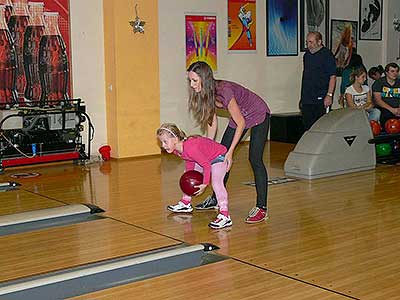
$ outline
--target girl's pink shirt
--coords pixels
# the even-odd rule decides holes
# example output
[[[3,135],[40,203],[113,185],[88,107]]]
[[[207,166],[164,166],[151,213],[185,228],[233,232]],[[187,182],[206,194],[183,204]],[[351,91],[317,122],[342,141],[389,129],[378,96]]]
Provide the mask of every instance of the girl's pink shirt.
[[[203,168],[203,184],[209,184],[211,176],[211,164],[214,159],[221,155],[225,155],[227,151],[226,147],[220,144],[211,139],[204,137],[198,136],[193,137],[189,137],[187,140],[183,141],[183,152],[181,153],[175,150],[173,153],[185,160],[186,171],[193,170],[196,163]]]

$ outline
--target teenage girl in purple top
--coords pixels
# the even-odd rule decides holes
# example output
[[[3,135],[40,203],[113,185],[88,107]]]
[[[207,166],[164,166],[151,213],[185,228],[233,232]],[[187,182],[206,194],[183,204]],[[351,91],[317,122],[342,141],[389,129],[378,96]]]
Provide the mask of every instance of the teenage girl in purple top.
[[[208,224],[210,228],[217,229],[232,226],[232,222],[228,210],[228,195],[224,183],[224,177],[226,173],[226,164],[224,161],[224,157],[227,151],[226,147],[206,137],[198,136],[187,137],[175,124],[169,123],[164,123],[157,131],[157,136],[160,141],[162,147],[166,152],[175,154],[185,160],[185,171],[196,170],[203,173],[203,183],[197,186],[198,190],[195,195],[201,195],[210,182],[218,200],[219,212],[215,220]],[[184,194],[179,202],[175,205],[169,205],[167,209],[176,213],[189,213],[193,211],[191,204],[191,196]]]
[[[269,128],[269,123],[270,111],[264,100],[254,93],[241,85],[227,81],[214,79],[212,69],[204,62],[195,62],[188,68],[189,90],[189,109],[200,127],[203,131],[207,131],[207,137],[215,139],[217,128],[217,122],[216,109],[221,108],[227,110],[230,114],[231,118],[222,138],[221,142],[228,150],[225,156],[228,171],[232,164],[233,153],[237,145],[249,128],[251,129],[249,153],[249,158],[254,174],[256,187],[257,197],[256,207],[251,210],[245,221],[248,223],[255,223],[260,222],[268,218],[267,204],[268,180],[268,174],[263,161],[263,154]],[[215,208],[217,205],[215,194],[205,199],[202,203],[196,206],[196,209],[208,209]],[[224,178],[225,185],[229,176],[229,171]]]

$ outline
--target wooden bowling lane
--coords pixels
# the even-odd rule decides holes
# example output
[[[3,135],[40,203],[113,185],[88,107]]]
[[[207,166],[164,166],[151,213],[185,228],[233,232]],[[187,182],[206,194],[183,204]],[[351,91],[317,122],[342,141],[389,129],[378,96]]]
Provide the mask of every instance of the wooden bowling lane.
[[[349,298],[320,288],[274,274],[269,272],[231,259],[178,272],[100,291],[76,297],[70,299],[78,300],[101,299],[145,299],[150,300],[167,299],[171,300],[200,299],[230,299],[234,300],[253,299],[294,299],[298,300],[307,299],[327,299],[332,300],[349,299]]]
[[[13,190],[0,193],[0,215],[12,214],[41,209],[57,207],[64,205],[61,202],[49,199],[49,198],[23,190],[19,189],[20,190]]]
[[[93,193],[92,178],[92,173],[95,173],[96,168],[90,168],[86,166],[76,165],[71,161],[66,162],[40,165],[30,165],[22,167],[6,169],[6,173],[0,176],[0,180],[5,181],[14,180],[21,184],[20,189],[26,190],[36,194],[45,196],[51,199],[61,201],[66,204],[69,203],[94,203],[95,199]],[[24,172],[39,173],[40,176],[29,178],[12,179],[10,176],[16,173],[26,173]],[[93,174],[95,177],[97,174]]]
[[[0,282],[12,280],[81,265],[142,252],[178,244],[177,241],[110,219],[103,219],[94,221],[12,235],[0,237]]]
[[[65,204],[82,203],[88,203],[96,205],[107,211],[111,208],[122,211],[126,209],[125,204],[130,204],[136,201],[143,201],[148,203],[148,199],[160,199],[161,195],[159,186],[161,182],[160,166],[161,162],[160,156],[151,156],[120,160],[122,161],[114,160],[101,163],[95,163],[85,166],[79,165],[75,165],[71,162],[57,163],[53,165],[38,165],[26,166],[23,171],[25,172],[36,172],[42,174],[38,177],[22,179],[17,181],[22,184],[21,189],[59,201]],[[9,175],[22,171],[17,169],[6,169],[7,174],[0,176],[0,180],[11,180]],[[123,204],[117,200],[122,197]]]

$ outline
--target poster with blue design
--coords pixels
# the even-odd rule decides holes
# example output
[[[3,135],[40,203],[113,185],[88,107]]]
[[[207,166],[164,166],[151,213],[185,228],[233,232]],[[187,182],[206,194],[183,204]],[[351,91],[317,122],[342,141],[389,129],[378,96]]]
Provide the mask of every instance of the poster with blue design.
[[[294,56],[298,55],[298,0],[267,0],[267,10],[266,14],[267,18],[267,56]]]

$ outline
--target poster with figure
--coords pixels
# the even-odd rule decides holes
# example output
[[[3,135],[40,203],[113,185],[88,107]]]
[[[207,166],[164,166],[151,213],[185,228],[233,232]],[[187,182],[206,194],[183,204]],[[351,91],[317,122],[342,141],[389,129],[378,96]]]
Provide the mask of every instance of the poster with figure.
[[[329,0],[300,0],[300,47],[301,51],[305,51],[307,47],[306,42],[306,38],[308,33],[312,31],[317,31],[321,33],[323,38],[323,45],[328,47],[329,18]]]
[[[359,25],[360,23],[359,34],[360,40],[382,40],[382,17],[383,9],[382,11],[383,0],[360,0],[359,5]]]
[[[256,50],[256,0],[228,0],[228,50]]]
[[[193,63],[197,61],[203,61],[210,65],[213,71],[217,71],[217,42],[216,19],[216,15],[186,15],[185,18],[186,44],[186,69]]]
[[[357,41],[358,23],[355,21],[341,20],[331,19],[331,50],[335,57],[337,70],[337,76],[341,76],[343,70],[348,64],[350,60],[352,53],[357,53]]]
[[[298,0],[267,0],[266,12],[267,18],[267,56],[281,56],[298,55]]]

